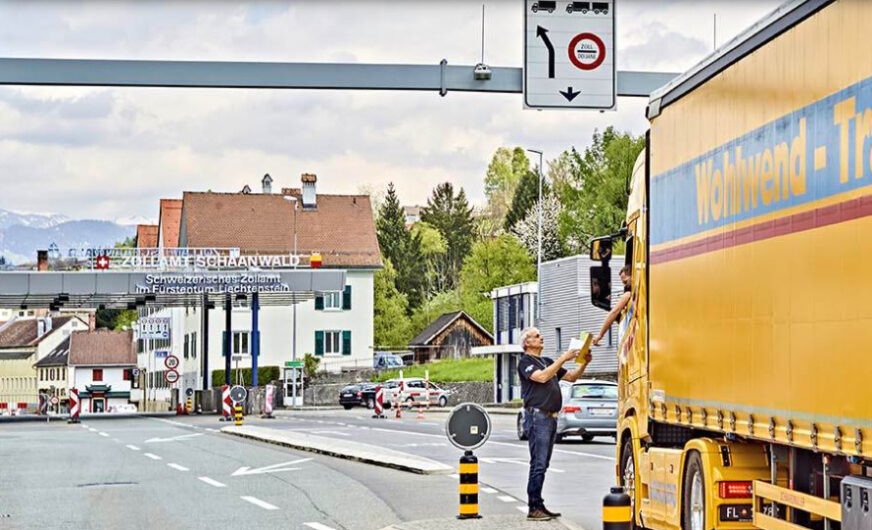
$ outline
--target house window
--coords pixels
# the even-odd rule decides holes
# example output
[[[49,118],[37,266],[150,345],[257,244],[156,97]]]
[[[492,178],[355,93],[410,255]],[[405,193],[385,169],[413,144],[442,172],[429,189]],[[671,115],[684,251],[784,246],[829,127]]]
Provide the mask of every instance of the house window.
[[[557,352],[559,353],[563,351],[562,342],[562,332],[561,328],[557,327],[559,328],[555,328],[556,336],[556,342]]]
[[[324,334],[324,350],[326,354],[341,354],[341,331],[325,331]]]
[[[233,332],[233,354],[249,354],[250,352],[249,348],[250,340],[250,332]]]
[[[338,292],[330,292],[324,293],[324,309],[342,309],[342,293],[337,291]]]
[[[103,380],[103,370],[101,369],[93,369],[92,372],[92,381],[97,382],[102,382]]]
[[[184,349],[183,354],[185,359],[189,358],[189,347],[190,349],[189,342],[189,338],[190,338],[189,334],[185,334],[184,337]]]
[[[191,344],[191,356],[192,358],[196,358],[197,354],[197,333],[193,331],[192,335]]]
[[[64,382],[67,378],[67,370],[66,368],[62,368],[63,372],[62,380],[64,380]]]

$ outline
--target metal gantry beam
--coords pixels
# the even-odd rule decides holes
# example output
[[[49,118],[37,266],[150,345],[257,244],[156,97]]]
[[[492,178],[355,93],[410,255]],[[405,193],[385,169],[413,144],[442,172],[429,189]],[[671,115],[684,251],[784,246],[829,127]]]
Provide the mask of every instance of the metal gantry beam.
[[[412,90],[446,92],[456,91],[467,92],[522,93],[522,69],[517,67],[493,67],[491,80],[474,80],[472,65],[449,65],[445,62],[432,65],[312,63],[133,60],[51,59],[40,58],[0,58],[0,85],[87,86],[209,88],[389,90]],[[618,71],[617,76],[617,91],[619,96],[647,97],[654,90],[666,84],[679,74],[658,72]]]

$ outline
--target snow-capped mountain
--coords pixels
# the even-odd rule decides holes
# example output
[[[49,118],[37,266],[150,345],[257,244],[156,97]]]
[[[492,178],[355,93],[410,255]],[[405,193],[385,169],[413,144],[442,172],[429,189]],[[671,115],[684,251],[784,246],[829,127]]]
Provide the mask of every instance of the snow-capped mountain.
[[[24,214],[0,209],[0,230],[14,225],[18,225],[36,228],[47,228],[55,226],[71,220],[68,217],[57,214]]]

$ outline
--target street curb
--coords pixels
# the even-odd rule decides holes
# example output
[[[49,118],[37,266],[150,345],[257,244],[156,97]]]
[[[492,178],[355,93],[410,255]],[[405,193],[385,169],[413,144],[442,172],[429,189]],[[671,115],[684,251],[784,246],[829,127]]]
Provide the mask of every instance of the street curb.
[[[454,468],[433,460],[372,445],[352,441],[340,440],[303,433],[283,431],[275,429],[253,426],[227,426],[219,429],[223,433],[324,455],[425,475],[451,474],[455,472]]]

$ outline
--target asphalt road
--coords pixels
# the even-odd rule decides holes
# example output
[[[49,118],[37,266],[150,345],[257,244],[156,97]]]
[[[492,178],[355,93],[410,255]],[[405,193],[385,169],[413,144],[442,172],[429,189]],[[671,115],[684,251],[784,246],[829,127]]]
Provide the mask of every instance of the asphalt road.
[[[392,410],[386,419],[372,419],[372,411],[357,408],[350,410],[284,412],[275,420],[262,420],[256,417],[246,417],[246,424],[307,432],[321,436],[351,440],[427,457],[455,467],[462,453],[448,442],[444,433],[444,421],[447,416],[445,412],[427,412],[424,420],[418,420],[415,413],[404,412],[402,420],[395,419]],[[586,444],[578,438],[570,438],[555,446],[550,469],[546,477],[543,496],[549,509],[563,513],[565,518],[589,530],[601,527],[601,500],[615,482],[615,443],[609,436]],[[488,442],[475,452],[480,462],[480,482],[497,492],[497,497],[514,506],[525,506],[529,455],[527,443],[517,440],[514,416],[492,414],[493,433]],[[189,417],[192,424],[215,422],[212,417]]]
[[[0,529],[59,528],[81,529],[158,528],[226,528],[379,529],[398,522],[454,516],[457,512],[457,478],[447,475],[425,476],[297,451],[217,433],[220,424],[214,415],[173,420],[150,418],[124,419],[119,418],[89,419],[78,425],[59,423],[9,423],[0,425]],[[483,515],[513,515],[522,520],[523,501],[507,492],[485,486],[479,499]],[[374,430],[397,443],[436,443],[435,437],[410,434],[398,435]],[[305,420],[272,420],[272,427],[300,428]],[[312,424],[330,430],[356,428],[316,423],[325,419],[311,418]],[[515,465],[514,475],[517,482],[523,467]]]

